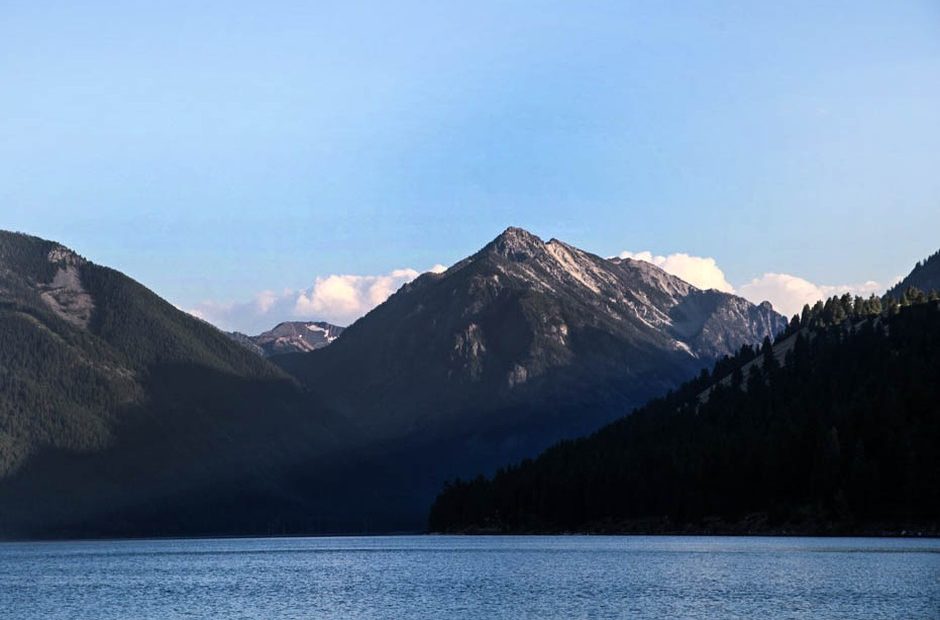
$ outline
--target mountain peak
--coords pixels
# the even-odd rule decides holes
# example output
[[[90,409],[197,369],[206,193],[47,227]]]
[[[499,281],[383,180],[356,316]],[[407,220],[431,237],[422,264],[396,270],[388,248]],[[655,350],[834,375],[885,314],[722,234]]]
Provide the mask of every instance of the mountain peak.
[[[524,228],[513,226],[509,226],[500,234],[498,238],[508,237],[509,238],[528,238],[540,241],[542,240]]]
[[[278,324],[270,330],[254,336],[250,336],[236,332],[227,334],[233,339],[249,349],[267,357],[280,354],[308,352],[325,347],[335,341],[345,328],[322,321],[285,321]]]
[[[525,260],[544,250],[545,243],[537,236],[524,229],[510,226],[484,248],[484,250],[513,260]]]

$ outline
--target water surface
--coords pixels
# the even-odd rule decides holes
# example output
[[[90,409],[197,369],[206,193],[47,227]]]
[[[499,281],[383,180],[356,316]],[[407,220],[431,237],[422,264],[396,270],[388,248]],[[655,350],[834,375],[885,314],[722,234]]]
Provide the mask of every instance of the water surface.
[[[146,619],[205,618],[679,618],[940,618],[940,540],[707,537],[453,537],[419,536],[411,537],[286,538],[18,543],[0,543],[0,618],[31,619],[47,618]]]

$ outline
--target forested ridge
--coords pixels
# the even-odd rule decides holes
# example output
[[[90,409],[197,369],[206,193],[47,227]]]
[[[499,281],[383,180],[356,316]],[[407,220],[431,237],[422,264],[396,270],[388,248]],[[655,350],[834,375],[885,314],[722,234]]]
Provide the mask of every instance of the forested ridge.
[[[143,385],[156,372],[174,363],[202,367],[233,376],[288,381],[276,368],[230,342],[213,327],[180,312],[141,285],[115,271],[89,262],[58,244],[22,234],[2,233],[0,237],[0,477],[17,467],[29,453],[45,446],[83,451],[99,449],[110,443],[117,417],[130,406],[143,404],[147,399]],[[77,324],[56,313],[48,297],[55,292],[64,304],[84,295],[93,309],[86,324]],[[54,285],[54,275],[70,271],[75,275],[71,291]]]
[[[899,298],[905,292],[912,288],[927,291],[940,289],[940,250],[926,258],[916,263],[911,272],[902,280],[886,292],[887,297]]]
[[[805,309],[776,340],[757,348],[745,347],[696,379],[588,437],[555,445],[537,458],[499,471],[494,477],[448,483],[434,504],[428,521],[431,531],[550,532],[562,531],[865,533],[916,531],[937,533],[940,507],[940,300],[911,288],[896,298],[833,298]]]
[[[140,284],[114,270],[94,264],[57,243],[22,234],[0,231],[0,537],[108,536],[265,531],[290,517],[300,521],[308,505],[300,507],[282,473],[315,457],[332,436],[324,417],[309,403],[296,383],[272,364],[235,343],[216,328],[181,311]],[[221,510],[219,506],[237,505],[245,495],[255,503],[240,510]]]

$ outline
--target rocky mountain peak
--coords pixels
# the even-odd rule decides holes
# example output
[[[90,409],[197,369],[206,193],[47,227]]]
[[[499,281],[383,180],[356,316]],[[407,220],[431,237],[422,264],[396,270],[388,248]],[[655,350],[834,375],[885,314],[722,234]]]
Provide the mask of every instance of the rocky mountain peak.
[[[631,259],[606,259],[554,238],[546,242],[522,228],[509,227],[479,251],[435,278],[421,277],[361,319],[335,347],[308,361],[318,377],[336,370],[328,360],[335,356],[363,359],[413,360],[428,372],[414,389],[426,390],[433,384],[490,385],[491,391],[511,387],[527,384],[556,371],[574,378],[583,366],[586,381],[628,381],[623,377],[640,375],[649,363],[651,373],[660,373],[659,363],[680,375],[714,358],[737,350],[743,343],[756,342],[784,327],[785,321],[767,308],[757,307],[743,299],[717,291],[702,291],[652,264]],[[373,370],[377,384],[383,382],[386,368],[377,364]],[[613,358],[597,353],[616,349]]]
[[[515,227],[509,227],[484,248],[483,252],[495,255],[515,261],[525,261],[545,252],[545,243],[537,236],[521,228]]]
[[[296,321],[287,321],[278,324],[270,330],[254,336],[250,336],[236,332],[228,334],[230,337],[244,346],[266,357],[288,353],[308,352],[325,347],[335,341],[345,328],[321,321],[312,322]]]

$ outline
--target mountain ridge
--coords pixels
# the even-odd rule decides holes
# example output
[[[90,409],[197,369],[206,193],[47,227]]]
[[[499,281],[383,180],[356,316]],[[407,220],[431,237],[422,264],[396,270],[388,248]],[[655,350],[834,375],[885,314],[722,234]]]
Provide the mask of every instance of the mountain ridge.
[[[510,229],[441,274],[425,274],[405,285],[325,348],[262,358],[205,322],[184,313],[128,277],[79,257],[57,243],[0,232],[0,464],[0,535],[61,536],[358,531],[367,523],[379,531],[421,530],[427,508],[444,478],[534,454],[554,440],[588,431],[690,377],[715,354],[764,337],[785,320],[770,309],[717,291],[701,291],[650,265],[604,259],[556,240],[546,242],[520,229]]]
[[[309,352],[329,345],[341,335],[345,328],[323,321],[283,321],[266,331],[254,336],[250,336],[239,332],[226,332],[232,339],[260,355],[267,357],[288,353],[296,353]]]
[[[308,388],[322,404],[380,445],[400,444],[408,447],[386,454],[386,461],[399,460],[413,470],[432,472],[413,485],[412,515],[440,477],[476,468],[486,470],[507,459],[531,455],[557,439],[590,431],[688,379],[718,355],[733,352],[746,342],[758,342],[786,326],[786,320],[768,308],[719,291],[702,291],[644,262],[605,259],[556,240],[545,242],[525,230],[511,227],[473,254],[440,273],[423,275],[403,286],[386,301],[350,326],[332,346],[310,353],[277,356],[274,361]],[[436,454],[437,462],[412,465],[424,452]],[[387,482],[376,493],[401,491],[399,483]]]
[[[0,537],[47,536],[136,535],[197,530],[196,519],[214,513],[207,508],[187,524],[168,514],[144,527],[155,511],[171,509],[176,497],[197,504],[214,495],[220,502],[247,489],[262,489],[272,506],[277,500],[272,474],[300,460],[310,459],[334,440],[338,428],[310,408],[294,380],[273,365],[236,344],[214,327],[183,312],[123,274],[80,257],[60,244],[17,233],[0,232]],[[232,526],[231,519],[219,518],[215,524],[220,532]]]
[[[940,249],[925,259],[916,263],[911,272],[886,292],[886,296],[890,297],[899,298],[910,288],[915,288],[927,294],[936,291],[940,291]]]

